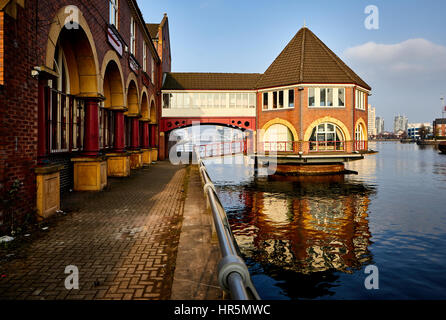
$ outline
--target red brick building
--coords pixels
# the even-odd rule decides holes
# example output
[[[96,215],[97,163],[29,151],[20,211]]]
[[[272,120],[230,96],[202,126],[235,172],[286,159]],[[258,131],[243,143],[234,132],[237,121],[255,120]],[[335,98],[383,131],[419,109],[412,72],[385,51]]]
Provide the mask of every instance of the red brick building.
[[[19,217],[36,209],[43,218],[56,210],[59,202],[59,191],[78,190],[100,190],[106,185],[108,176],[129,176],[131,168],[136,169],[157,159],[158,149],[158,127],[161,101],[160,90],[163,71],[170,71],[171,64],[168,19],[166,14],[159,25],[156,37],[151,34],[135,0],[31,0],[1,0],[0,5],[0,193],[4,201],[15,182],[22,184],[13,202],[2,201],[0,212],[0,228],[5,229],[12,213]]]
[[[327,152],[350,153],[367,149],[368,98],[371,88],[307,28],[303,27],[293,38],[266,71],[262,74],[188,73],[168,73],[163,84],[163,107],[161,117],[161,134],[165,133],[165,140],[172,130],[190,125],[192,121],[220,124],[237,127],[253,134],[257,143],[257,151],[278,151],[284,153],[323,153]],[[160,149],[168,144],[161,141]]]

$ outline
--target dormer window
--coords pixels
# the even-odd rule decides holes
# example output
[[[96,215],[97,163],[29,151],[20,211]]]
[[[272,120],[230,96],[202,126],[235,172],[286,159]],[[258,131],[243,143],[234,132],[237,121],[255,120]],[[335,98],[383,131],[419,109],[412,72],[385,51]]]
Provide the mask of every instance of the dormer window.
[[[109,21],[110,25],[114,25],[118,30],[118,26],[119,8],[119,0],[109,0],[110,6],[110,14]]]

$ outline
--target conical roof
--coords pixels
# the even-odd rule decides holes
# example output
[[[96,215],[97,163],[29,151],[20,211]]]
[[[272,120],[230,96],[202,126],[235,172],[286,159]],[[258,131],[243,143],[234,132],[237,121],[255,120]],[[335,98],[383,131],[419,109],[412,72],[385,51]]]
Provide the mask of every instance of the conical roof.
[[[370,90],[372,88],[355,73],[310,30],[304,26],[297,33],[262,76],[257,83],[257,89],[265,88],[303,83],[353,83]]]

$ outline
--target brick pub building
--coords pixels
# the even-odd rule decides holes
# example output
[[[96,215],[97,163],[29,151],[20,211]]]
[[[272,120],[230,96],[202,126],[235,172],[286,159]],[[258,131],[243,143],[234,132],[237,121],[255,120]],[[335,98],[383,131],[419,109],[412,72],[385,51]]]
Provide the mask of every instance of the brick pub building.
[[[131,169],[137,169],[158,159],[158,136],[161,99],[160,90],[163,72],[169,72],[171,61],[168,19],[165,14],[160,24],[146,24],[135,0],[0,0],[0,193],[2,200],[0,211],[0,231],[6,232],[11,222],[12,212],[17,219],[35,211],[43,218],[51,214],[59,208],[60,194],[73,189],[77,191],[102,190],[107,183],[107,177],[125,177],[130,175]],[[13,200],[9,195],[11,190],[18,190]]]

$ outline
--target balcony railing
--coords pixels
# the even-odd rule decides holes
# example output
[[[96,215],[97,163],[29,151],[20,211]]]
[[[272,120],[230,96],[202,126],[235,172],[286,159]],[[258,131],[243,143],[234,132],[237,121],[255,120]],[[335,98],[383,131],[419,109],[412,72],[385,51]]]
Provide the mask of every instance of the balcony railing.
[[[297,154],[302,151],[305,154],[311,153],[334,152],[348,153],[351,152],[359,152],[367,150],[367,141],[303,141],[305,142],[297,141],[265,141],[259,144],[258,149],[259,152],[272,152],[293,154]]]

